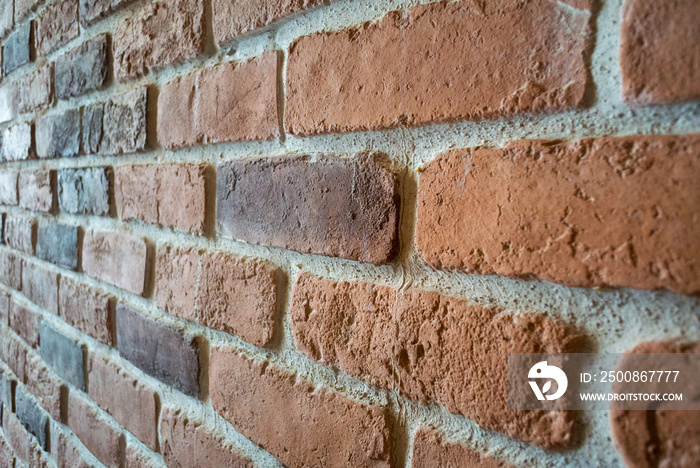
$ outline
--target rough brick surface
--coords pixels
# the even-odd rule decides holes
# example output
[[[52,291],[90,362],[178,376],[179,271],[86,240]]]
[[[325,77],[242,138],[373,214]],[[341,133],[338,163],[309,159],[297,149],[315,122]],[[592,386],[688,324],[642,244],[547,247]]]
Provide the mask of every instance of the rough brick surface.
[[[27,353],[28,347],[16,334],[5,328],[0,331],[0,352],[2,359],[10,368],[17,377],[18,381],[23,383],[26,382],[26,369]]]
[[[15,462],[15,458],[13,449],[10,446],[4,435],[0,434],[0,465],[8,467],[13,467]],[[9,3],[11,6],[11,0]],[[2,417],[0,414],[0,420]]]
[[[210,379],[210,397],[215,410],[234,425],[235,429],[287,465],[294,466],[358,466],[387,467],[391,465],[393,443],[390,439],[389,422],[385,410],[352,401],[323,387],[316,388],[304,379],[257,360],[248,360],[231,350],[223,348],[215,348],[211,350],[209,373]]]
[[[116,232],[102,232],[89,230],[84,234],[82,257],[82,268],[85,273],[95,278],[117,286],[135,294],[143,294],[145,290],[147,245],[143,239],[129,234]]]
[[[168,115],[169,119],[158,119],[158,140],[167,148],[178,148],[197,144],[252,140],[269,140],[279,137],[277,85],[278,52],[269,51],[252,60],[237,64],[226,64],[181,77],[163,86],[158,99],[159,112],[163,115]]]
[[[18,205],[18,172],[0,172],[0,204],[7,205]]]
[[[41,171],[24,171],[19,174],[18,183],[19,207],[29,210],[43,212],[48,212],[52,209],[53,194],[51,184],[51,173],[47,170]]]
[[[6,36],[12,29],[14,23],[13,20],[13,0],[0,0],[0,38]],[[26,1],[24,0],[18,0],[21,1]]]
[[[352,159],[319,157],[314,160],[302,156],[236,161],[219,166],[217,173],[217,220],[230,236],[250,242],[266,244],[307,253],[333,256],[378,264],[388,261],[395,249],[397,238],[397,193],[395,176],[381,166],[371,156],[359,155]]]
[[[112,317],[113,313],[112,297],[85,285],[64,277],[62,277],[59,286],[59,314],[67,323],[104,344],[109,345],[113,344],[114,329]]]
[[[508,410],[507,389],[507,354],[513,352],[571,352],[580,344],[578,336],[568,334],[562,326],[540,315],[511,315],[494,308],[486,308],[431,292],[411,290],[399,295],[393,288],[358,282],[337,282],[321,279],[304,272],[297,277],[291,303],[292,330],[297,347],[308,356],[334,368],[339,368],[350,375],[387,389],[396,388],[403,397],[444,406],[451,412],[465,415],[482,426],[545,448],[567,448],[573,444],[573,414],[564,412],[514,411]]]
[[[5,129],[2,134],[2,159],[6,161],[17,161],[29,159],[34,156],[34,147],[32,137],[32,128],[33,124],[28,122],[24,122]]]
[[[132,443],[128,443],[126,447],[126,451],[124,468],[167,468],[162,458],[156,458],[155,454]],[[178,466],[174,464],[174,468],[178,468]],[[205,461],[200,459],[199,463]]]
[[[39,223],[37,233],[36,256],[42,259],[67,269],[74,270],[78,269],[78,227],[61,224],[42,219]]]
[[[70,392],[67,424],[70,428],[92,454],[107,467],[116,468],[121,466],[121,455],[120,440],[122,436],[112,425],[107,423],[99,411],[89,404],[87,400],[76,392]]]
[[[217,468],[229,466],[244,468],[255,466],[250,459],[238,453],[234,447],[212,432],[200,422],[192,418],[184,411],[171,408],[164,408],[161,414],[160,421],[161,450],[167,467],[176,468],[185,468],[197,466],[199,468]]]
[[[497,459],[483,455],[464,446],[457,443],[453,443],[442,440],[436,433],[427,429],[420,429],[416,434],[414,438],[412,460],[411,464],[412,468],[428,468],[437,467],[452,468],[469,467],[492,468],[512,468],[511,466]]]
[[[30,397],[25,388],[17,387],[15,394],[15,412],[18,418],[27,431],[34,437],[42,448],[48,449],[48,431],[47,433],[49,419],[38,404]]]
[[[53,89],[53,64],[49,63],[44,65],[19,79],[13,86],[10,97],[14,111],[21,113],[30,112],[47,108],[53,101],[54,96]]]
[[[173,0],[171,1],[157,1],[145,4],[136,14],[121,24],[115,32],[113,43],[115,76],[121,81],[137,78],[146,74],[151,70],[179,63],[195,57],[204,52],[204,4],[196,0]]]
[[[51,368],[62,378],[80,390],[85,390],[84,355],[81,345],[73,339],[66,336],[51,325],[44,321],[41,325],[40,331],[41,335],[41,357],[47,364]]]
[[[22,461],[25,465],[30,465],[30,461],[35,460],[36,450],[40,451],[35,440],[27,431],[16,416],[16,415],[8,411],[3,411],[3,433],[7,438],[8,442],[17,458]]]
[[[101,153],[111,155],[137,152],[146,148],[147,142],[147,87],[135,89],[124,94],[111,98],[104,106],[104,111],[102,127],[102,139],[99,146]]]
[[[100,356],[92,355],[89,361],[88,373],[89,379],[88,396],[108,413],[122,426],[133,434],[142,442],[152,450],[156,450],[156,422],[157,413],[156,396],[153,390],[145,384],[116,364]]]
[[[100,151],[101,144],[103,133],[104,103],[96,103],[83,107],[82,124],[82,134],[81,149],[86,154],[94,154]]]
[[[157,165],[135,165],[119,166],[114,169],[115,204],[118,216],[122,219],[136,219],[144,222],[181,230],[203,233],[205,226],[205,167],[197,164],[161,164]]]
[[[291,45],[287,68],[286,126],[291,133],[300,135],[373,129],[465,119],[474,120],[512,115],[527,112],[550,112],[581,106],[588,81],[585,58],[589,43],[591,13],[547,0],[520,2],[499,0],[484,3],[466,2],[443,2],[414,7],[406,12],[391,12],[378,21],[364,24],[359,28],[332,33],[322,33],[300,38]]]
[[[623,78],[622,96],[629,102],[640,105],[681,102],[700,99],[700,25],[696,19],[700,16],[700,3],[677,0],[654,1],[644,0],[626,0],[623,5],[621,34],[620,62]]]
[[[28,389],[38,400],[40,405],[50,414],[53,419],[60,421],[62,405],[61,396],[63,385],[58,378],[46,365],[43,360],[35,355],[27,357],[26,366],[26,372],[27,376],[26,383]]]
[[[23,65],[30,62],[33,50],[31,41],[32,37],[32,23],[28,21],[15,29],[15,31],[4,41],[2,58],[3,62],[3,73],[6,75]]]
[[[63,429],[57,427],[57,424],[52,424],[51,429],[51,452],[56,462],[57,468],[92,468],[97,467],[99,462],[86,452],[82,448],[80,443],[74,435],[69,435],[69,433]]]
[[[22,268],[22,293],[33,302],[40,307],[52,313],[57,313],[57,292],[58,274],[53,272],[41,265],[25,261],[24,260]]]
[[[106,34],[102,34],[82,44],[76,48],[58,58],[55,64],[55,94],[59,100],[81,95],[100,88],[106,83],[108,70],[108,42]]]
[[[646,136],[596,139],[567,142],[514,142],[501,149],[478,148],[452,151],[442,155],[426,166],[419,183],[416,236],[418,250],[431,266],[526,278],[536,277],[572,286],[590,287],[607,285],[651,289],[664,288],[687,294],[700,291],[700,237],[693,235],[700,227],[694,207],[700,205],[700,191],[693,175],[700,170],[700,136]]]
[[[9,319],[11,303],[11,295],[4,293],[0,293],[0,322],[4,325],[9,325]],[[0,390],[0,399],[3,393]],[[1,383],[1,373],[0,371],[0,385]]]
[[[14,0],[14,8],[15,22],[18,23],[24,19],[30,12],[35,11],[39,4],[42,3],[42,0]]]
[[[195,339],[186,337],[180,332],[151,318],[139,313],[129,307],[119,304],[117,308],[116,324],[117,328],[117,346],[120,354],[146,373],[188,395],[196,398],[199,393],[199,347]]]
[[[135,0],[80,0],[80,21],[85,26],[89,26],[106,17],[121,8],[133,2]]]
[[[10,327],[32,348],[37,348],[39,345],[39,337],[40,317],[28,308],[13,300],[11,304],[9,322]]]
[[[22,261],[20,257],[9,251],[5,250],[0,250],[0,282],[13,289],[19,290],[21,286],[21,279]]]
[[[78,0],[54,0],[47,5],[39,14],[36,34],[36,46],[38,54],[47,54],[64,45],[79,35],[78,14]]]
[[[5,244],[10,247],[24,252],[34,256],[35,249],[37,224],[36,219],[25,216],[8,214],[5,218],[3,237]]]
[[[261,347],[269,344],[274,334],[277,300],[277,273],[270,264],[258,260],[235,257],[218,252],[200,252],[194,249],[181,248],[159,245],[156,257],[156,303],[169,314],[238,336],[244,340]]]
[[[75,214],[85,214],[103,216],[110,214],[110,185],[113,178],[111,169],[104,167],[97,167],[93,168],[69,169],[57,171],[57,180],[58,200],[60,211]]]
[[[36,125],[36,151],[39,158],[57,158],[77,156],[79,154],[81,133],[81,115],[79,109],[71,109],[62,113],[45,115],[37,120]]]

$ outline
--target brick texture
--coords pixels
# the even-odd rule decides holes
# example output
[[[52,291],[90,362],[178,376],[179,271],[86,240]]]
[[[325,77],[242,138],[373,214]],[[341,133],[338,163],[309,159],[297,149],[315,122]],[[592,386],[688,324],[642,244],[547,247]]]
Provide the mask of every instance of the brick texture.
[[[27,353],[28,347],[17,335],[5,328],[0,330],[0,352],[2,359],[10,368],[17,377],[17,381],[24,383],[26,380],[26,369]]]
[[[22,260],[16,254],[6,250],[0,250],[0,282],[13,289],[18,290],[20,289],[22,276],[21,272],[22,268]]]
[[[28,122],[24,122],[5,129],[2,134],[2,159],[6,161],[17,161],[30,159],[35,155],[32,134],[32,130],[33,124]]]
[[[437,466],[447,468],[471,467],[490,468],[512,468],[512,466],[494,458],[483,455],[466,447],[459,444],[445,441],[434,432],[427,429],[420,429],[414,437],[413,446],[412,460],[411,464],[412,468],[429,468]]]
[[[13,17],[13,0],[0,0],[0,38],[5,36],[11,31],[14,24]],[[27,1],[25,0],[17,0],[20,1]]]
[[[42,322],[40,331],[42,344],[40,352],[42,358],[47,364],[54,371],[63,379],[80,390],[85,390],[84,354],[81,345],[73,339],[68,337],[51,325],[44,321]]]
[[[70,435],[66,430],[57,428],[57,424],[53,424],[51,428],[51,452],[56,462],[57,468],[94,468],[99,462],[85,450],[74,435]]]
[[[0,293],[0,322],[4,325],[9,325],[9,319],[11,303],[11,295],[4,293]],[[2,394],[0,390],[0,398]],[[1,376],[0,378],[0,385],[1,383]]]
[[[19,420],[25,428],[36,440],[41,448],[48,449],[48,424],[49,420],[46,414],[42,411],[40,407],[24,388],[18,387],[15,393],[15,412]]]
[[[18,205],[18,172],[0,172],[0,204],[7,205]]]
[[[48,108],[53,102],[54,97],[53,88],[53,63],[46,64],[27,74],[14,83],[11,93],[13,111],[20,113],[31,112]]]
[[[115,155],[143,151],[147,146],[147,88],[137,88],[124,94],[111,98],[104,106],[102,126],[102,138],[99,144],[101,154]]]
[[[102,34],[82,44],[76,48],[58,58],[55,64],[55,91],[57,99],[66,99],[74,96],[78,96],[100,88],[106,83],[108,76],[108,38],[106,34]]]
[[[32,29],[32,22],[26,22],[17,28],[5,41],[3,47],[2,61],[3,67],[3,74],[6,75],[25,64],[30,62],[33,58]]]
[[[95,278],[117,286],[130,292],[139,295],[144,293],[146,284],[146,271],[147,247],[144,239],[129,234],[116,232],[103,232],[90,230],[85,232],[83,241],[82,260],[82,268],[85,273]]]
[[[43,219],[39,222],[37,234],[36,256],[44,260],[70,270],[76,270],[78,267],[78,251],[79,233],[77,227],[53,222]]]
[[[24,19],[29,13],[35,11],[41,2],[41,0],[14,0],[14,10],[15,22],[18,23]]]
[[[37,398],[39,403],[51,416],[55,420],[61,420],[62,404],[61,395],[64,390],[64,386],[59,379],[37,355],[28,356],[26,363],[26,371],[27,375],[26,384],[29,391]]]
[[[18,192],[19,200],[18,205],[22,208],[33,211],[44,212],[48,212],[52,209],[53,195],[53,191],[51,185],[51,172],[46,169],[41,171],[20,172],[18,180]]]
[[[321,157],[312,160],[307,157],[289,157],[236,161],[219,166],[217,173],[217,220],[232,238],[309,253],[339,257],[378,264],[388,261],[395,249],[397,238],[397,189],[394,175],[376,162],[371,156],[359,155],[352,159]]]
[[[11,304],[9,322],[10,326],[27,344],[33,348],[39,347],[39,334],[40,316],[15,300],[13,300]]]
[[[73,169],[58,170],[57,175],[58,202],[60,211],[75,214],[84,214],[101,216],[110,215],[110,188],[113,178],[113,174],[110,168],[97,167],[93,168]]]
[[[113,344],[115,332],[113,322],[113,304],[114,300],[109,296],[90,287],[67,278],[61,278],[59,286],[59,314],[62,319],[72,326],[85,333],[102,343],[108,345]]]
[[[79,35],[78,14],[78,0],[54,0],[43,9],[38,16],[38,22],[36,36],[36,42],[37,52],[41,54],[47,54],[64,45]]]
[[[35,218],[19,215],[12,215],[8,214],[5,219],[3,234],[3,239],[6,245],[14,249],[33,255],[35,251],[36,239],[37,223]]]
[[[90,452],[101,462],[109,468],[116,468],[121,466],[121,456],[120,440],[122,436],[113,426],[105,421],[104,416],[100,415],[97,409],[90,405],[86,399],[77,393],[71,392],[69,396],[69,404],[67,424]]]
[[[36,440],[24,427],[17,417],[12,413],[8,411],[3,413],[3,433],[6,437],[17,459],[27,466],[41,466],[42,452],[41,448]]]
[[[95,103],[84,107],[83,106],[82,125],[82,133],[81,150],[86,154],[94,154],[100,151],[103,133],[104,103]]]
[[[22,277],[22,293],[33,302],[40,307],[52,313],[57,313],[57,302],[58,274],[37,263],[23,261],[21,277]]]
[[[123,7],[133,2],[135,0],[80,0],[80,22],[85,26],[89,26],[106,17]]]
[[[65,112],[56,114],[49,114],[38,119],[36,123],[36,151],[39,158],[60,158],[78,156],[80,148],[81,117],[79,109],[72,109]]]

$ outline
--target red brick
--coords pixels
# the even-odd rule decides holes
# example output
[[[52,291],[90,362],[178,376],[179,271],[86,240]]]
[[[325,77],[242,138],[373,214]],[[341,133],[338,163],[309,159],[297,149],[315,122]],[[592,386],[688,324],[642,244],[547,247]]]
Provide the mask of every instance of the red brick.
[[[268,51],[249,61],[235,64],[229,63],[185,76],[172,81],[162,87],[158,100],[159,115],[169,115],[167,119],[158,118],[158,140],[164,147],[171,149],[199,144],[256,140],[271,140],[279,137],[277,94],[278,51]]]
[[[428,291],[409,290],[398,294],[397,289],[360,282],[333,282],[302,273],[297,277],[291,302],[292,329],[296,346],[308,356],[333,368],[388,390],[396,389],[402,396],[425,403],[439,404],[453,413],[465,415],[481,426],[544,448],[569,448],[573,443],[574,416],[569,412],[521,411],[509,410],[507,394],[507,353],[558,352],[575,351],[580,342],[579,337],[568,333],[562,325],[536,314],[514,315],[492,307],[486,308]]]
[[[54,99],[53,88],[53,63],[48,63],[25,75],[16,82],[14,84],[11,90],[11,95],[13,110],[22,113],[31,112],[47,108],[52,104]]]
[[[469,467],[492,468],[512,468],[512,466],[494,458],[483,455],[465,446],[455,443],[445,441],[434,432],[423,428],[416,433],[413,444],[413,451],[411,465],[412,468],[428,468],[437,467],[450,468]]]
[[[109,468],[121,466],[121,454],[120,441],[124,436],[110,424],[106,422],[103,415],[76,392],[70,392],[69,396],[67,424],[90,452],[101,462]]]
[[[36,443],[32,437],[22,425],[18,418],[14,414],[9,411],[3,411],[3,433],[17,458],[26,464],[28,464],[34,451]]]
[[[116,30],[113,41],[114,67],[115,76],[121,81],[137,78],[145,75],[150,71],[170,65],[177,64],[196,57],[204,52],[204,3],[196,0],[173,0],[147,3],[130,18],[123,22]]]
[[[0,172],[0,204],[13,206],[18,204],[18,189],[17,185],[18,177],[18,172]]]
[[[21,278],[22,262],[21,258],[16,255],[12,252],[5,250],[0,250],[0,282],[13,289],[20,290],[21,286]]]
[[[92,468],[97,467],[99,462],[95,459],[85,450],[77,439],[66,431],[57,429],[56,424],[51,427],[51,452],[58,468]]]
[[[625,0],[622,12],[620,63],[622,70],[622,94],[626,101],[639,105],[680,102],[700,99],[700,24],[697,20],[700,15],[700,3],[677,0]]]
[[[157,443],[156,426],[157,408],[155,391],[116,364],[100,356],[91,354],[88,365],[89,381],[88,396],[110,415],[122,426],[133,434],[152,450],[156,450]]]
[[[293,375],[262,361],[247,359],[226,348],[213,348],[210,357],[210,397],[214,409],[232,424],[236,430],[289,466],[391,466],[393,447],[390,434],[390,424],[385,410],[353,401],[324,387],[315,387],[302,377]]]
[[[164,165],[135,165],[119,166],[114,169],[115,182],[114,197],[118,216],[123,219],[135,219],[149,223],[181,230],[203,233],[205,226],[205,167],[197,164],[166,164]]]
[[[581,4],[581,10],[571,7],[570,2],[496,0],[488,2],[440,2],[386,14],[382,19],[338,32],[324,32],[300,38],[290,46],[287,68],[285,122],[289,133],[301,135],[374,129],[460,120],[476,120],[508,116],[528,112],[553,112],[582,106],[588,82],[586,59],[590,43],[590,6]]]
[[[58,274],[51,271],[40,265],[24,261],[22,269],[22,293],[33,302],[40,307],[57,315],[58,307],[57,301],[58,285]]]
[[[5,225],[3,234],[6,245],[13,248],[34,256],[35,251],[37,230],[37,224],[36,219],[20,215],[16,215],[8,214],[5,219]]]
[[[387,262],[395,252],[397,240],[398,194],[395,175],[376,161],[372,156],[362,154],[350,159],[321,156],[312,158],[305,156],[293,156],[235,161],[219,166],[217,173],[217,221],[231,237],[249,242],[265,244],[306,253],[325,255],[378,264]]]
[[[23,383],[26,381],[26,372],[27,350],[29,349],[25,343],[16,335],[8,329],[0,329],[0,357],[10,368],[17,377],[18,380]]]
[[[195,418],[178,409],[166,408],[161,412],[160,423],[160,431],[161,449],[166,465],[172,468],[185,468],[197,466],[199,468],[216,468],[232,466],[243,468],[255,466],[250,459],[238,453],[233,445],[226,442],[223,437],[215,434]]]
[[[145,293],[147,245],[142,238],[125,233],[115,232],[101,232],[89,230],[85,233],[83,243],[82,266],[85,273],[95,278],[117,286],[135,294],[141,294]]]
[[[700,135],[683,136],[644,136],[583,140],[568,142],[524,141],[511,143],[500,149],[476,148],[445,153],[426,166],[419,183],[416,234],[418,251],[431,266],[523,278],[539,278],[571,286],[620,286],[647,289],[665,288],[687,295],[700,291],[700,237],[696,236],[700,223],[695,208],[700,205],[700,191],[694,175],[700,171]]]
[[[207,327],[233,334],[257,346],[266,346],[274,336],[277,301],[277,273],[271,265],[263,261],[236,257],[218,252],[201,252],[194,249],[172,247],[160,245],[156,257],[156,303],[166,312],[186,320],[197,322]]]
[[[228,42],[238,35],[267,25],[302,10],[323,4],[323,0],[249,0],[244,2],[237,0],[220,0],[213,3],[213,29],[216,42],[220,44]]]
[[[51,416],[55,421],[61,421],[61,411],[62,407],[61,396],[64,386],[56,374],[54,374],[38,356],[32,354],[27,356],[26,367],[27,378],[26,383],[27,387],[32,394],[38,399],[40,404]]]
[[[50,212],[52,207],[53,193],[51,186],[51,172],[47,170],[43,171],[20,172],[18,181],[19,203],[19,207],[29,210],[43,212]]]
[[[92,288],[64,277],[59,283],[59,315],[70,325],[87,334],[106,345],[112,345],[114,332],[113,325],[113,299],[108,295]]]
[[[123,468],[165,468],[166,465],[163,462],[161,458],[157,458],[153,453],[135,445],[136,444],[128,444],[126,448],[125,464]]]
[[[37,348],[39,345],[39,331],[40,317],[26,307],[20,304],[14,299],[12,300],[9,320],[10,326],[27,344],[33,348]]]
[[[38,54],[47,54],[64,45],[79,35],[78,14],[78,8],[79,4],[78,0],[56,0],[49,3],[46,8],[39,13],[36,31],[36,49]]]

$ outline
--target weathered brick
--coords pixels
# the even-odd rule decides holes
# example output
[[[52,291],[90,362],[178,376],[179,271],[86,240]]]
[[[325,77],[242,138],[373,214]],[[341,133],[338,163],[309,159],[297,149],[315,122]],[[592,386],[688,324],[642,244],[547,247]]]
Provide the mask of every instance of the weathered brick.
[[[0,401],[3,411],[11,411],[13,404],[13,398],[12,389],[13,385],[16,385],[16,381],[6,373],[0,370]],[[1,414],[0,417],[1,420]]]
[[[188,395],[196,398],[199,393],[199,349],[197,341],[193,338],[185,336],[177,330],[154,320],[120,303],[117,307],[116,321],[117,331],[117,345],[120,354],[146,373]]]
[[[147,87],[135,89],[119,96],[113,97],[104,106],[104,111],[102,129],[102,139],[100,143],[100,153],[113,155],[141,151],[147,147]]]
[[[219,166],[217,173],[217,220],[232,238],[309,253],[332,256],[379,264],[388,261],[395,250],[397,238],[397,205],[398,197],[395,176],[376,162],[371,156],[359,155],[352,159],[325,157],[312,158],[301,156],[235,161]]]
[[[9,320],[11,304],[11,295],[0,291],[0,322],[4,325],[9,325]]]
[[[3,237],[5,244],[13,248],[34,256],[35,249],[37,226],[37,220],[33,218],[21,215],[7,214],[5,218]]]
[[[622,12],[620,64],[622,70],[622,93],[625,100],[634,104],[643,105],[680,102],[700,99],[700,47],[700,26],[697,19],[700,15],[700,3],[674,0],[664,1],[634,0],[625,0]]]
[[[14,24],[13,19],[13,0],[0,0],[0,39],[6,35],[11,31]],[[25,0],[19,0],[22,1],[27,1]]]
[[[48,108],[52,103],[54,98],[53,89],[53,63],[48,63],[19,79],[14,85],[11,91],[10,98],[13,111],[20,113],[31,112]]]
[[[64,45],[79,35],[78,14],[78,0],[55,0],[51,2],[39,13],[36,34],[36,43],[37,53],[42,54],[47,54]]]
[[[440,2],[389,13],[380,20],[366,23],[357,28],[330,33],[324,32],[300,38],[291,45],[287,65],[285,124],[290,133],[301,135],[374,129],[460,120],[476,120],[508,116],[528,112],[552,112],[582,106],[588,82],[586,59],[591,41],[590,5],[581,4],[579,9],[572,7],[570,2],[496,0],[488,2]]]
[[[19,207],[29,210],[43,212],[51,212],[53,198],[51,184],[51,173],[48,169],[39,171],[24,171],[20,172],[18,180]]]
[[[133,443],[128,443],[126,447],[125,463],[124,468],[167,468],[161,457],[156,458],[155,454]],[[172,464],[170,468],[183,468],[185,467],[180,467],[176,464]],[[199,459],[199,463],[203,462]]]
[[[85,26],[89,26],[106,17],[123,7],[133,2],[135,0],[80,0],[80,22]]]
[[[38,264],[24,261],[22,268],[22,290],[23,294],[38,306],[53,313],[57,313],[57,302],[58,274],[53,272]]]
[[[238,336],[244,340],[261,347],[269,344],[274,335],[277,300],[277,275],[273,266],[264,261],[236,257],[218,252],[200,252],[194,249],[172,247],[160,244],[156,256],[156,303],[169,314]]]
[[[30,462],[34,457],[35,451],[38,447],[37,443],[20,422],[16,415],[8,411],[3,411],[3,432],[16,457],[28,466]]]
[[[693,174],[700,170],[700,135],[682,136],[640,136],[583,140],[567,142],[523,141],[511,143],[501,149],[476,148],[445,153],[426,166],[420,176],[418,196],[416,240],[418,250],[431,266],[523,278],[539,278],[571,286],[589,287],[609,285],[649,289],[665,288],[687,295],[700,291],[700,237],[693,235],[700,227],[694,207],[700,205],[700,191]]]
[[[5,40],[3,47],[3,52],[2,56],[3,62],[3,71],[5,75],[10,73],[25,64],[33,60],[32,37],[32,22],[28,21],[16,28],[14,32]]]
[[[41,219],[38,226],[37,235],[36,256],[46,261],[50,262],[67,269],[74,270],[78,269],[78,227],[61,224],[44,219]]]
[[[0,204],[13,206],[18,204],[18,172],[0,172]]]
[[[18,418],[27,431],[34,437],[42,448],[48,449],[48,426],[49,418],[37,403],[29,395],[23,387],[18,386],[15,393],[15,411]]]
[[[94,168],[66,169],[57,171],[58,204],[61,211],[74,214],[86,214],[104,216],[110,214],[110,186],[112,179],[112,170],[107,167],[96,167]]]
[[[38,400],[40,405],[50,414],[53,419],[60,421],[62,408],[61,393],[64,387],[57,375],[52,372],[46,365],[43,360],[35,355],[28,355],[26,363],[26,375],[27,373],[26,385],[28,389]]]
[[[210,357],[210,396],[214,409],[232,424],[238,432],[269,452],[286,465],[297,466],[391,466],[393,446],[390,435],[390,424],[385,410],[353,401],[324,387],[315,387],[300,376],[295,376],[263,361],[248,360],[229,349],[213,348]]]
[[[0,433],[0,466],[4,466],[10,468],[15,467],[15,459],[14,452],[11,446],[2,433]],[[12,3],[11,1],[7,2],[11,5]],[[0,414],[0,420],[2,417]]]
[[[36,151],[39,158],[50,158],[73,157],[79,155],[81,132],[81,115],[79,109],[71,109],[62,113],[46,115],[37,119],[35,136],[36,140]]]
[[[55,423],[51,425],[51,453],[56,463],[57,468],[93,468],[100,466],[99,461],[86,451],[76,437]]]
[[[579,336],[568,333],[563,326],[538,314],[513,315],[492,307],[486,308],[431,292],[411,290],[398,294],[396,289],[362,282],[333,282],[302,273],[296,278],[291,305],[292,329],[296,346],[308,356],[333,368],[341,369],[349,375],[386,389],[397,389],[401,395],[414,400],[442,405],[452,413],[463,414],[482,426],[544,448],[569,448],[574,442],[574,421],[571,412],[519,411],[509,410],[507,394],[507,353],[556,352],[572,352],[580,343]]]
[[[220,0],[213,3],[213,29],[216,42],[220,44],[228,42],[237,36],[247,32],[264,26],[279,20],[301,10],[323,4],[323,0],[251,0],[244,2],[237,0]]]
[[[203,233],[205,226],[205,167],[197,164],[161,164],[157,165],[130,165],[114,167],[114,195],[117,214],[122,219],[136,219],[144,222],[181,230]]]
[[[29,159],[35,156],[32,134],[32,128],[33,124],[29,122],[24,122],[7,128],[3,131],[2,138],[2,159],[6,161],[16,161]]]
[[[414,438],[412,460],[411,464],[412,468],[453,467],[506,468],[512,468],[510,465],[502,461],[479,453],[465,446],[452,442],[445,441],[434,432],[427,429],[421,428],[416,434]]]
[[[44,2],[41,0],[14,0],[14,8],[15,22],[18,23],[24,19],[29,13],[35,11],[39,4]]]
[[[159,142],[167,148],[177,148],[199,144],[253,140],[271,140],[279,137],[277,90],[276,80],[278,64],[278,52],[268,51],[249,61],[237,64],[229,63],[178,78],[163,86],[158,99],[158,107],[161,115],[169,115],[168,119],[157,119]]]
[[[62,378],[80,390],[85,390],[84,357],[83,349],[80,344],[73,339],[68,337],[52,326],[43,320],[40,327],[41,341],[40,355],[47,365],[52,369]]]
[[[160,431],[161,449],[165,463],[170,467],[183,468],[187,467],[210,468],[218,468],[226,466],[233,466],[243,468],[255,466],[250,459],[237,452],[235,448],[222,437],[216,434],[193,416],[180,409],[166,408],[161,412],[160,421]]]
[[[58,99],[65,99],[75,96],[79,96],[102,87],[107,82],[108,64],[108,40],[106,34],[101,34],[90,40],[86,41],[76,48],[58,58],[55,64],[55,94]]]
[[[142,238],[125,233],[115,232],[102,232],[89,230],[84,234],[82,260],[82,268],[85,273],[95,278],[117,286],[135,294],[141,294],[145,293],[146,277],[147,245]]]
[[[85,285],[64,277],[59,283],[59,314],[67,323],[104,344],[112,346],[114,333],[113,320],[113,299],[108,295]]]
[[[94,354],[90,356],[88,369],[89,383],[88,396],[104,410],[115,418],[117,422],[152,450],[156,450],[157,440],[156,429],[157,408],[155,391],[116,364],[100,356]]]
[[[130,18],[123,22],[117,29],[114,35],[113,47],[115,76],[121,81],[137,78],[146,75],[149,71],[180,63],[204,53],[204,4],[196,0],[173,0],[147,3]]]
[[[26,370],[27,353],[28,347],[18,336],[8,329],[0,329],[0,354],[2,359],[10,368],[17,377],[18,381],[24,383],[27,375]]]
[[[105,420],[104,416],[85,399],[76,392],[70,392],[69,397],[68,419],[67,424],[90,452],[101,462],[108,467],[116,468],[121,466],[121,455],[120,440],[124,437],[120,432]]]
[[[33,348],[39,347],[39,337],[40,317],[28,308],[19,303],[14,298],[11,304],[9,322],[10,328],[14,330],[27,344]]]
[[[103,132],[104,103],[96,103],[83,107],[82,124],[82,136],[81,149],[86,154],[94,154],[99,152],[101,144]]]
[[[14,254],[14,253],[4,249],[0,251],[0,282],[13,289],[19,290],[21,286],[21,278],[22,262],[21,258]]]

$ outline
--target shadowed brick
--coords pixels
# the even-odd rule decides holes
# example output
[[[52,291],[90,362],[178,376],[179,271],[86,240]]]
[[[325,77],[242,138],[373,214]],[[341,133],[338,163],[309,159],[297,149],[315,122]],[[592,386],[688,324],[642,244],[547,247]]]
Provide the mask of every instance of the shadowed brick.
[[[60,376],[65,380],[80,390],[85,390],[84,359],[83,351],[80,344],[73,339],[66,336],[45,321],[43,321],[40,328],[41,338],[41,346],[40,351],[42,359]]]
[[[58,58],[55,63],[55,94],[59,100],[81,95],[100,88],[106,83],[108,70],[108,42],[106,34],[101,34]]]
[[[96,103],[83,107],[82,122],[82,136],[81,149],[86,154],[95,154],[100,152],[103,133],[104,103]]]

